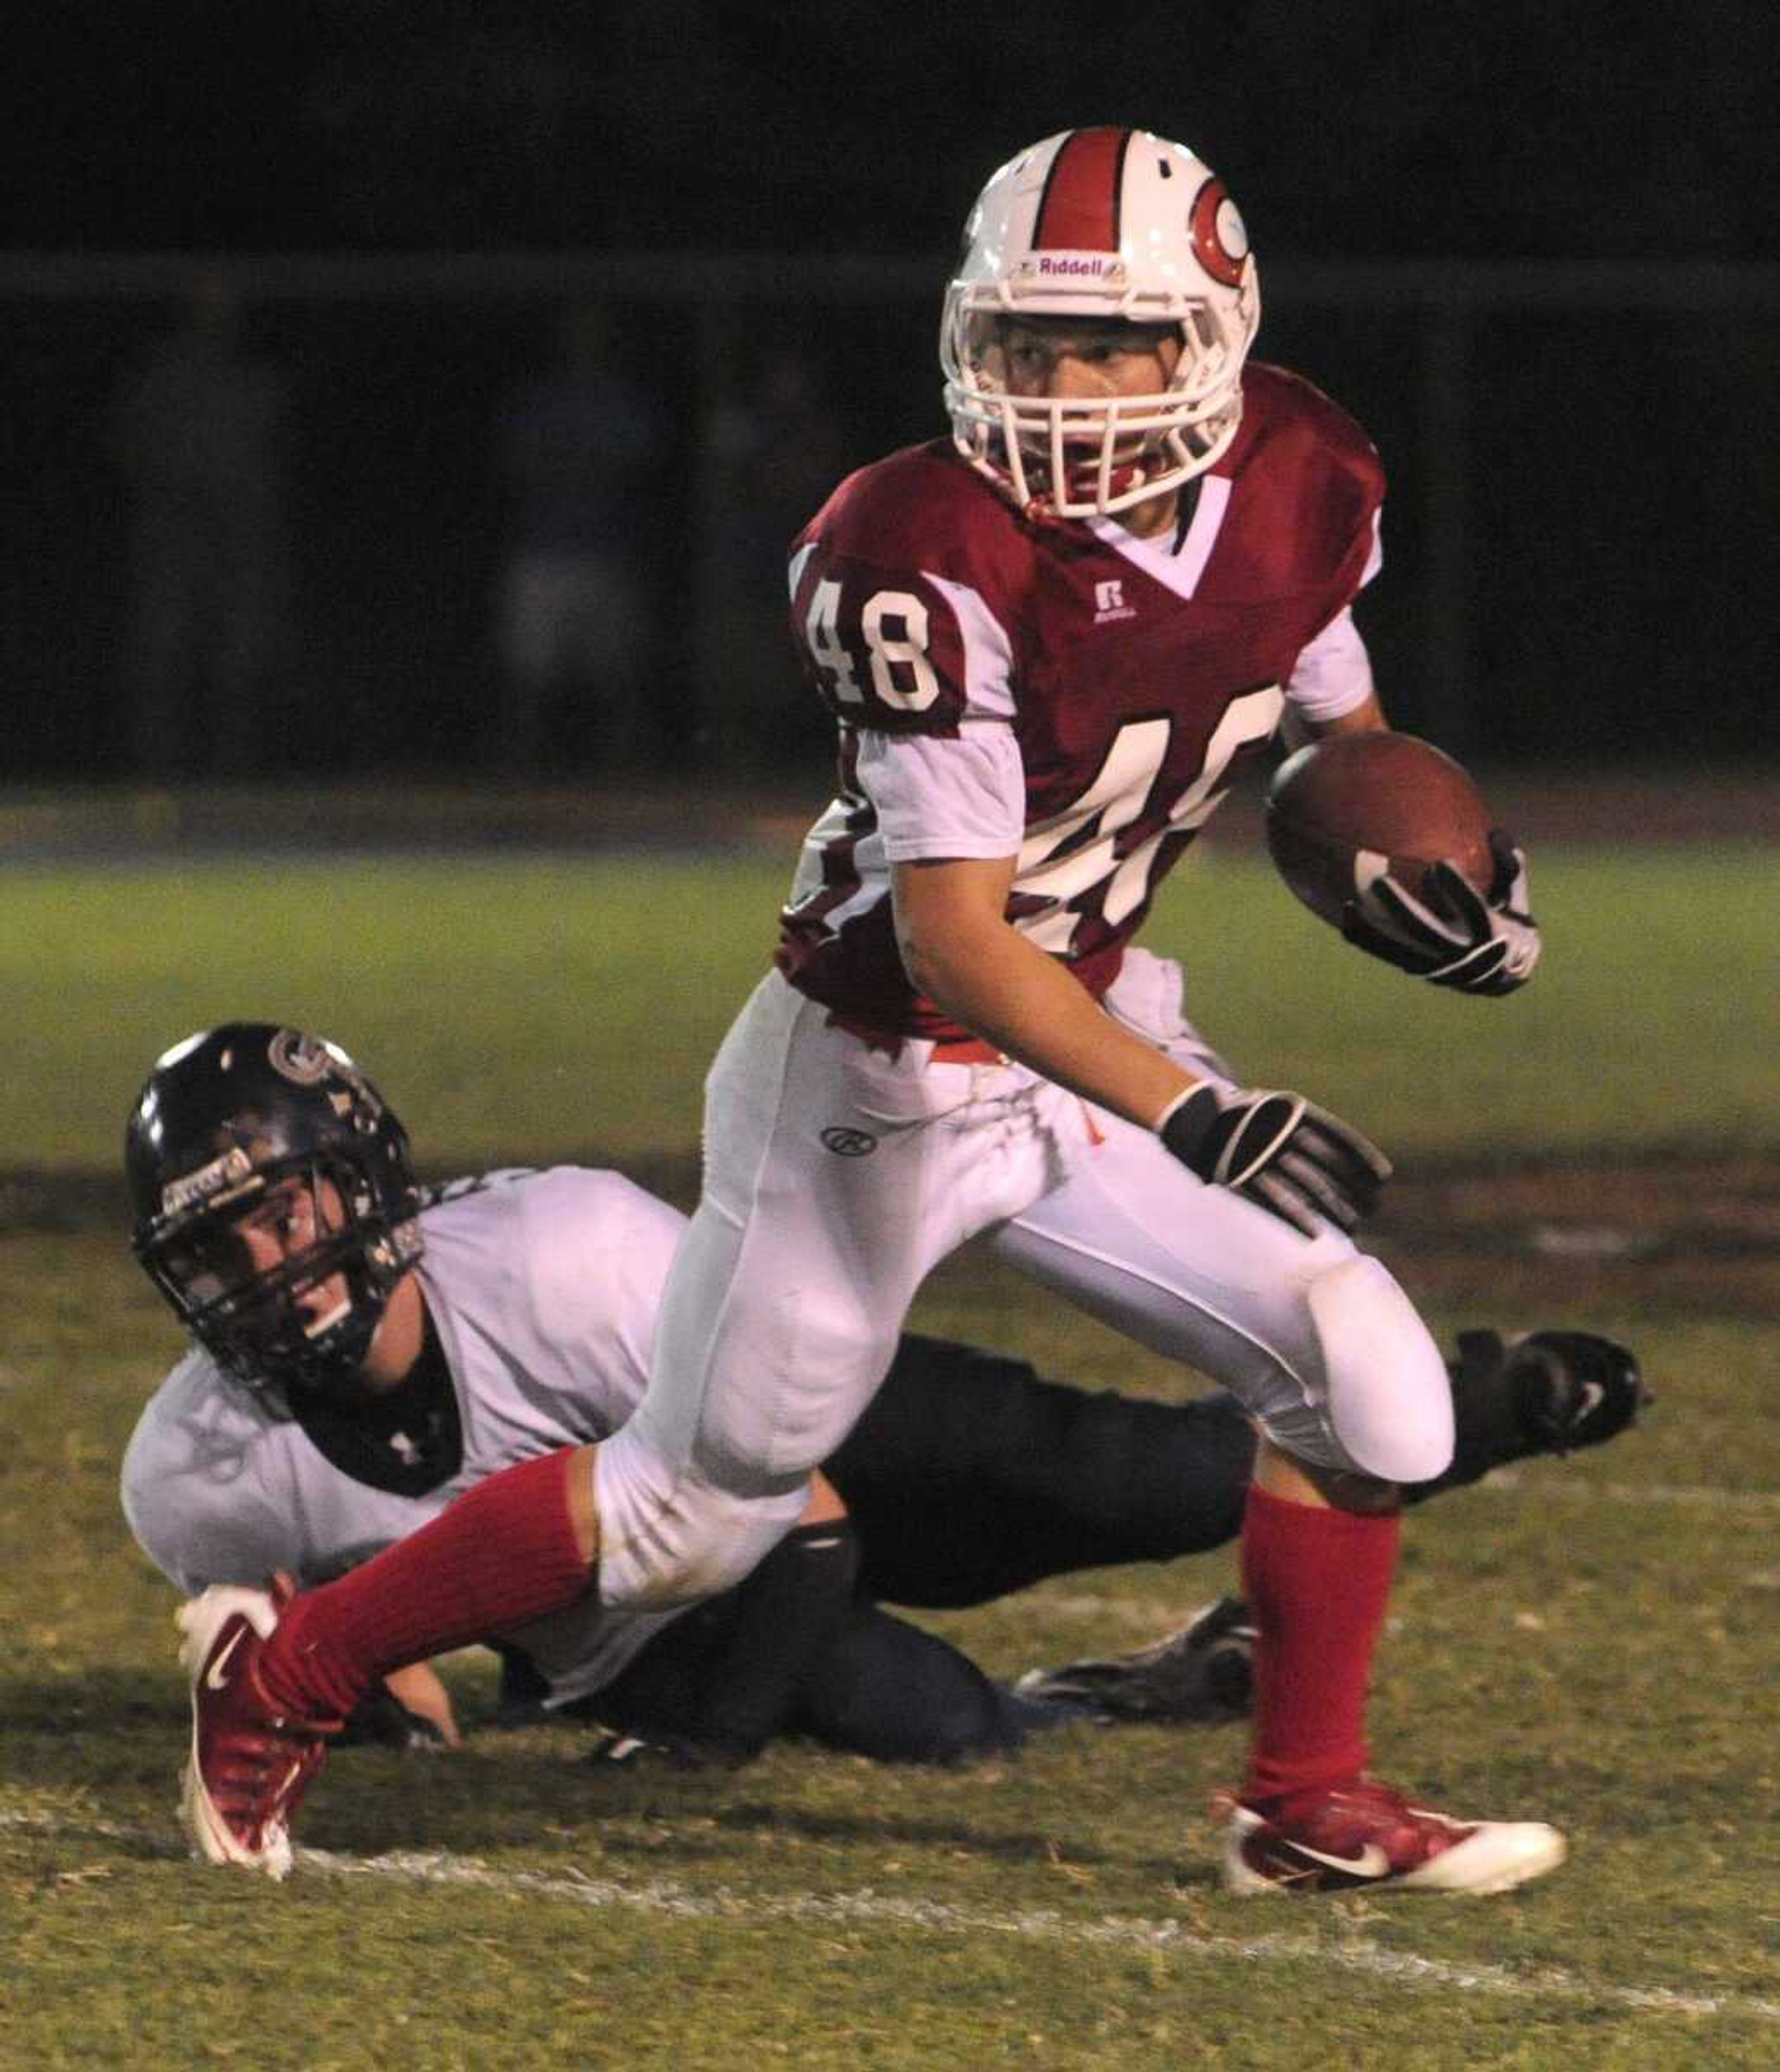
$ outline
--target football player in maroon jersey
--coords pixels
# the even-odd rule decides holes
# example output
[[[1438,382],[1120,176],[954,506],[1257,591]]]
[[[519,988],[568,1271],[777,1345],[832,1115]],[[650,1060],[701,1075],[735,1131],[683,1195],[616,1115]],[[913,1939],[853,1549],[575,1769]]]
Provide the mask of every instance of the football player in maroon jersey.
[[[809,1474],[860,1418],[927,1272],[973,1235],[1057,1293],[1228,1386],[1262,1433],[1244,1527],[1244,1577],[1258,1629],[1254,1745],[1226,1823],[1225,1881],[1241,1893],[1383,1887],[1495,1892],[1550,1870],[1565,1844],[1545,1823],[1463,1820],[1423,1808],[1368,1774],[1363,1708],[1396,1554],[1400,1486],[1439,1475],[1453,1444],[1444,1363],[1408,1296],[1350,1233],[1375,1205],[1390,1167],[1362,1134],[1297,1094],[1247,1087],[1187,1020],[1181,971],[1132,944],[1159,882],[1211,814],[1238,763],[1275,741],[1385,725],[1350,604],[1377,566],[1382,470],[1360,429],[1305,381],[1248,358],[1260,316],[1256,273],[1240,217],[1220,182],[1186,148],[1137,130],[1067,131],[1017,154],[992,177],[972,211],[941,326],[951,437],[893,454],[846,479],[792,545],[791,613],[808,677],[839,724],[839,793],[807,838],[773,969],[737,1018],[708,1081],[704,1194],[671,1272],[644,1401],[614,1438],[494,1477],[400,1548],[275,1614],[195,1605],[187,1618],[203,1774],[250,1862],[260,1827],[312,1771],[302,1725],[339,1713],[381,1671],[596,1589],[608,1605],[644,1607],[713,1594],[743,1576],[799,1519]],[[1437,984],[1496,994],[1529,976],[1539,952],[1519,854],[1507,839],[1490,899],[1423,905],[1388,882],[1355,898],[1353,939]],[[260,1761],[281,1735],[302,1756]]]

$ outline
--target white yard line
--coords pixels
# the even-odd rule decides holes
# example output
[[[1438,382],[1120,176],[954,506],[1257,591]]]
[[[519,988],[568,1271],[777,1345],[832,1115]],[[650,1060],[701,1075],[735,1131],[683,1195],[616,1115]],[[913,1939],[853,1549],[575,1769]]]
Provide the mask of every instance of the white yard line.
[[[1593,1483],[1580,1479],[1543,1481],[1538,1491],[1542,1503],[1562,1497],[1587,1503],[1611,1503],[1663,1509],[1694,1509],[1723,1514],[1780,1516],[1780,1492],[1764,1490],[1737,1491],[1714,1486],[1652,1484]],[[1048,1614],[1063,1618],[1112,1623],[1157,1632],[1159,1619],[1183,1625],[1202,1605],[1186,1604],[1171,1594],[1165,1599],[1074,1593],[1056,1583],[1041,1583],[1030,1587],[1030,1599]],[[1512,1467],[1497,1470],[1468,1488],[1488,1494],[1521,1497],[1529,1486],[1519,1470]],[[1774,1587],[1763,1572],[1749,1578],[1758,1588]]]
[[[1216,1965],[1305,1963],[1404,1985],[1525,2001],[1556,2001],[1696,2017],[1728,2017],[1780,2025],[1780,2000],[1734,1992],[1699,1993],[1607,1984],[1546,1967],[1527,1975],[1503,1966],[1429,1959],[1386,1949],[1365,1938],[1330,1939],[1276,1931],[1240,1937],[1207,1936],[1175,1920],[1110,1915],[1090,1919],[1046,1909],[986,1909],[872,1891],[747,1895],[719,1886],[692,1888],[664,1881],[635,1885],[582,1873],[501,1871],[448,1852],[397,1852],[368,1858],[299,1848],[298,1872],[324,1877],[370,1879],[394,1884],[467,1888],[557,1901],[596,1910],[627,1909],[676,1919],[897,1926],[948,1937],[993,1935],[1027,1941],[1146,1950]],[[165,1837],[55,1813],[0,1810],[0,1834],[9,1831],[124,1841],[159,1856],[179,1853]],[[195,1869],[194,1876],[245,1875]]]
[[[1768,1490],[1736,1490],[1717,1486],[1618,1482],[1593,1483],[1580,1477],[1572,1479],[1548,1479],[1540,1482],[1539,1492],[1541,1502],[1564,1498],[1586,1503],[1607,1501],[1637,1507],[1701,1509],[1780,1515],[1780,1492]],[[1470,1487],[1485,1494],[1519,1494],[1528,1486],[1521,1470],[1512,1467],[1496,1470]]]

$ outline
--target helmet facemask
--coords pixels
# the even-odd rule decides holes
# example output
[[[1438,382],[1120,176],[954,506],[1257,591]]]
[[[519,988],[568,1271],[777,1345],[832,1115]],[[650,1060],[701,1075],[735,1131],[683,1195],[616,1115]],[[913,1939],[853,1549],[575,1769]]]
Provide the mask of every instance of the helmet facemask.
[[[1165,388],[1150,394],[1060,398],[1016,396],[997,367],[997,334],[1007,320],[1028,313],[1009,298],[956,283],[948,295],[941,346],[946,400],[958,448],[1022,510],[1036,504],[1059,518],[1079,519],[1112,515],[1176,488],[1215,465],[1235,435],[1241,414],[1240,374],[1254,323],[1235,326],[1229,312],[1201,302],[1166,320],[1180,352]],[[1154,325],[1156,318],[1137,308],[1117,314],[1132,325]],[[1096,308],[1079,313],[1083,320],[1102,319],[1106,312]]]
[[[135,1240],[138,1258],[185,1326],[231,1377],[249,1384],[337,1390],[356,1381],[394,1287],[419,1253],[418,1231],[412,1223],[391,1225],[363,1163],[339,1148],[254,1162],[243,1152],[228,1154],[241,1168],[239,1182],[161,1219]],[[244,1219],[266,1213],[282,1198],[301,1240],[271,1266],[256,1268],[240,1228]],[[306,1293],[339,1281],[335,1300],[320,1307],[303,1302]]]

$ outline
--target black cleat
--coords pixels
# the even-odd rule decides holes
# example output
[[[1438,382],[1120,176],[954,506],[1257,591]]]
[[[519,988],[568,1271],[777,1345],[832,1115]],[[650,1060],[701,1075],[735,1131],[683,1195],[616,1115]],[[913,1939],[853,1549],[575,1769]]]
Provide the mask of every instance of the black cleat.
[[[1085,1660],[1026,1673],[1012,1686],[1015,1696],[1038,1704],[1067,1708],[1099,1720],[1202,1723],[1232,1720],[1248,1714],[1252,1703],[1252,1656],[1256,1633],[1246,1603],[1227,1596],[1201,1610],[1187,1625],[1144,1650],[1121,1656]]]

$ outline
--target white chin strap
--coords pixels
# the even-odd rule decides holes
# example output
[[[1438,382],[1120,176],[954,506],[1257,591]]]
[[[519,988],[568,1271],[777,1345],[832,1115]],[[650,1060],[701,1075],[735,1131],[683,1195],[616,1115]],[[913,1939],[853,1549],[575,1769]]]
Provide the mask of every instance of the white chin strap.
[[[349,1316],[352,1305],[351,1300],[347,1297],[327,1313],[306,1323],[303,1328],[305,1338],[312,1340],[316,1339]]]

